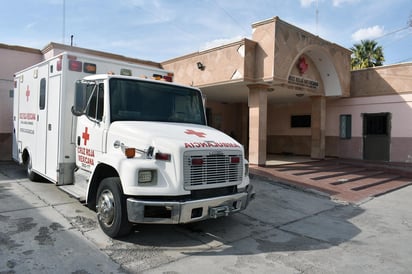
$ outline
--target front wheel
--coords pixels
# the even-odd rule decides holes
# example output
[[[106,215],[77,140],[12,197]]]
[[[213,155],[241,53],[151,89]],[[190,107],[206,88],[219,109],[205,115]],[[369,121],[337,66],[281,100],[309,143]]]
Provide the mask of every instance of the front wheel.
[[[129,234],[131,230],[132,226],[127,217],[126,205],[126,201],[124,197],[120,186],[121,183],[119,178],[104,178],[98,188],[97,194],[96,205],[97,216],[99,224],[103,231],[109,236],[113,238],[120,237]]]

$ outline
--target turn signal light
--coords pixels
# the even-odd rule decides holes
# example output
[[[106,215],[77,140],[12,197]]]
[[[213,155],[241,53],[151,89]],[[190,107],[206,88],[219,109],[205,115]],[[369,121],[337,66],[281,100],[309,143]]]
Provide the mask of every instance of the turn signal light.
[[[126,157],[129,158],[134,158],[136,153],[136,152],[135,148],[125,148],[124,151]]]
[[[167,153],[156,153],[155,155],[155,159],[157,160],[170,161],[171,157],[171,155]]]

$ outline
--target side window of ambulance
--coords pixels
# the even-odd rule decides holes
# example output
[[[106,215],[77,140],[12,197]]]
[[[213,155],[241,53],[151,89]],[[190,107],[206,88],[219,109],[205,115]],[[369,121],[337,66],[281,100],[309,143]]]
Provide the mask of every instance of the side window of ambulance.
[[[103,84],[99,84],[98,101],[97,108],[96,119],[100,121],[102,121],[103,114],[104,100],[104,86]]]
[[[104,93],[104,88],[103,84],[99,84],[99,85],[96,91],[94,92],[93,93],[87,110],[86,113],[89,117],[98,121],[101,121],[103,116]]]
[[[43,77],[40,81],[40,89],[39,104],[39,108],[40,110],[44,110],[45,109],[46,89],[46,79],[44,78]]]

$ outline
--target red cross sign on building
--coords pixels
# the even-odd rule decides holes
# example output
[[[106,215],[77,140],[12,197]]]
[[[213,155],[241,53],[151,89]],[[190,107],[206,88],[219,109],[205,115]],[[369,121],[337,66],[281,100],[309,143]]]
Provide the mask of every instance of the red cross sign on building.
[[[301,75],[305,73],[307,70],[309,66],[306,61],[305,57],[301,56],[303,57],[300,57],[298,65],[298,68]]]
[[[195,135],[201,138],[203,138],[207,135],[206,134],[202,132],[198,132],[190,129],[188,129],[183,133],[190,135]]]
[[[26,93],[27,103],[29,101],[30,93],[29,85],[27,85]]]
[[[88,132],[88,127],[85,127],[85,131],[82,133],[82,137],[84,140],[84,144],[86,147],[87,143],[87,142],[90,138],[90,136]]]

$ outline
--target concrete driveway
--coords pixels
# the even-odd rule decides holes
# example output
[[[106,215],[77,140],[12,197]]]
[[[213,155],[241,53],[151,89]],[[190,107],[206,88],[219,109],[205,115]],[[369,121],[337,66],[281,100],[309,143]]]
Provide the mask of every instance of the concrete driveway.
[[[354,205],[337,202],[319,194],[290,188],[283,184],[257,178],[251,179],[258,195],[246,211],[230,217],[187,225],[137,225],[134,233],[122,239],[114,240],[105,236],[97,226],[95,213],[48,182],[34,183],[27,180],[22,169],[11,162],[0,162],[0,273],[294,273],[409,273],[412,266],[411,253],[412,215],[410,210],[412,206],[412,187],[406,187],[390,194],[369,200],[362,204]]]

